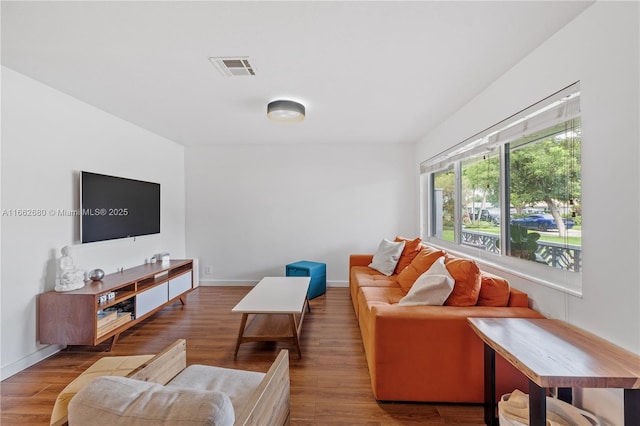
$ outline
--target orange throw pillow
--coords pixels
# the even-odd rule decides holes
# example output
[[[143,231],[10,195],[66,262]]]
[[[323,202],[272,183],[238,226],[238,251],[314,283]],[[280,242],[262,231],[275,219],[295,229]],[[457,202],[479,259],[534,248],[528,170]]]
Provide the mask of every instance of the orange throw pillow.
[[[481,272],[481,284],[477,306],[483,306],[504,307],[508,305],[510,293],[510,286],[507,280],[503,278],[486,272]]]
[[[417,254],[408,266],[403,269],[398,275],[398,282],[402,289],[406,292],[410,290],[417,278],[429,269],[437,259],[445,254],[442,250],[439,250],[429,246],[424,246]]]
[[[400,242],[404,241],[405,245],[395,269],[396,275],[406,268],[421,250],[422,248],[422,241],[419,237],[413,240],[411,240],[398,236],[395,238],[395,242]]]
[[[473,306],[477,303],[479,295],[481,283],[481,274],[477,264],[473,261],[448,255],[445,259],[445,265],[451,275],[455,280],[453,291],[444,304],[446,306]]]

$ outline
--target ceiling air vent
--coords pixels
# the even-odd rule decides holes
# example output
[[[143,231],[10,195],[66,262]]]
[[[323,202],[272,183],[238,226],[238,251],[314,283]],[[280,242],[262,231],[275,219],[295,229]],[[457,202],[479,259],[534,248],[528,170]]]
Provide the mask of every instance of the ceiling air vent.
[[[222,75],[226,77],[247,76],[255,76],[255,69],[248,57],[210,57],[209,59]]]

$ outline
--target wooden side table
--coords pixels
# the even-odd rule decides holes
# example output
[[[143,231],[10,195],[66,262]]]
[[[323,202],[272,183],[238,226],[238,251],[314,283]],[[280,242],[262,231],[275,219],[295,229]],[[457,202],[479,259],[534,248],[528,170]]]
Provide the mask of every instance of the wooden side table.
[[[469,325],[484,342],[485,424],[493,426],[498,425],[496,414],[495,379],[495,353],[497,352],[529,378],[530,426],[542,426],[546,424],[546,398],[547,388],[557,387],[562,400],[571,402],[571,388],[624,388],[624,425],[640,425],[640,356],[617,346],[597,336],[558,320],[545,319],[495,318],[468,318]]]

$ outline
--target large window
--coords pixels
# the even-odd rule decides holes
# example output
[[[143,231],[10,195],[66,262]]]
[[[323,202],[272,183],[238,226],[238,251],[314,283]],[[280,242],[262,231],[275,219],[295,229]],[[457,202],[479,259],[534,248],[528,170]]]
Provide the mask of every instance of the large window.
[[[423,179],[422,196],[426,198],[423,238],[436,244],[457,249],[514,269],[514,265],[525,274],[549,282],[563,281],[558,286],[579,291],[582,229],[581,216],[581,127],[578,82],[433,158],[421,164]]]
[[[499,245],[501,211],[500,206],[500,161],[498,149],[494,149],[481,154],[473,155],[461,161],[462,209],[462,222],[461,243],[466,245],[496,252]]]
[[[455,241],[454,211],[455,207],[455,196],[456,192],[454,187],[455,181],[455,175],[453,169],[450,167],[446,170],[433,173],[433,211],[434,237],[449,241]]]

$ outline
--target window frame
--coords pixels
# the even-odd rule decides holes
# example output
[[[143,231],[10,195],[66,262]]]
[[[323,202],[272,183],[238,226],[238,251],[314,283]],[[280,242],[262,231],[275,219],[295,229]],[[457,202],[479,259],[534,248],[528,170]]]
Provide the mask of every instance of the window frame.
[[[457,254],[473,258],[484,268],[514,276],[532,283],[550,287],[577,296],[582,296],[582,272],[565,270],[523,259],[519,259],[503,253],[494,253],[462,244],[462,210],[466,207],[463,202],[462,187],[462,162],[490,148],[497,150],[500,166],[499,189],[500,209],[501,219],[510,217],[508,162],[510,154],[509,144],[530,133],[534,133],[553,126],[555,122],[567,122],[580,116],[579,102],[580,96],[580,83],[576,82],[512,116],[420,164],[421,228],[421,237],[427,243]],[[454,242],[435,237],[434,184],[434,175],[452,169],[454,173]],[[500,247],[507,247],[507,242],[510,220],[500,220]],[[527,121],[531,117],[533,125],[531,132],[527,133]],[[524,130],[519,133],[517,128],[521,123]],[[542,117],[536,117],[536,111],[541,111]],[[561,104],[562,99],[567,99],[566,106]],[[500,141],[500,136],[506,133],[507,137]],[[559,118],[552,116],[557,109]]]

